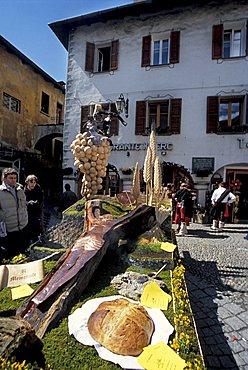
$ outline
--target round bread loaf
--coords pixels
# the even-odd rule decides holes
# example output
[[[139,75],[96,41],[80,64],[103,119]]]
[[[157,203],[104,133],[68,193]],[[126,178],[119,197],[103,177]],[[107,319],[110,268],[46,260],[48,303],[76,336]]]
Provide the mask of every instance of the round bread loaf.
[[[154,329],[154,324],[144,307],[137,304],[132,303],[125,299],[122,298],[101,303],[95,311],[90,315],[88,322],[88,330],[92,337],[103,346],[114,353],[122,355],[138,356],[142,352],[143,348],[149,345]]]

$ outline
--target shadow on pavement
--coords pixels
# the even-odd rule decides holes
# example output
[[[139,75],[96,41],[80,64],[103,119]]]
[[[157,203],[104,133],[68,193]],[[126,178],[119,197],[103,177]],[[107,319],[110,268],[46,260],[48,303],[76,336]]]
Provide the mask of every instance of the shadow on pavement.
[[[189,234],[187,234],[187,237],[195,237],[199,238],[199,237],[203,238],[212,239],[225,239],[229,237],[228,235],[224,235],[223,233],[217,232],[213,230],[209,229],[209,231],[207,231],[203,229],[190,229],[189,232]],[[229,231],[228,232],[229,234]]]
[[[218,309],[218,305],[213,301],[218,298],[216,286],[221,285],[224,290],[224,287],[219,276],[219,273],[215,262],[202,262],[192,259],[189,252],[184,251],[182,257],[183,262],[186,268],[185,276],[189,297],[194,318],[205,363],[208,370],[225,369],[239,370],[234,358],[223,330],[223,323],[219,322]],[[206,279],[202,279],[201,274],[195,275],[196,271],[200,271],[204,268],[204,278],[206,275]]]

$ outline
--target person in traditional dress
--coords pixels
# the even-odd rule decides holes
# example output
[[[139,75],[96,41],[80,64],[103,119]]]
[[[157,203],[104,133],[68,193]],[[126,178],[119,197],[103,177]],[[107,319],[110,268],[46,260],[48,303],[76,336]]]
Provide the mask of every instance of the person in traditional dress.
[[[212,205],[213,207],[211,213],[213,220],[213,222],[211,228],[212,229],[216,231],[222,231],[224,227],[225,223],[225,219],[229,216],[228,207],[229,205],[235,201],[236,197],[227,187],[226,182],[222,182],[218,184],[218,188],[213,192],[211,199]]]
[[[176,202],[175,218],[174,222],[177,226],[177,230],[176,231],[178,236],[184,236],[188,233],[187,229],[187,225],[189,225],[189,222],[192,217],[193,213],[193,208],[192,193],[191,193],[189,184],[185,183],[182,183],[179,190],[174,194],[174,198]]]

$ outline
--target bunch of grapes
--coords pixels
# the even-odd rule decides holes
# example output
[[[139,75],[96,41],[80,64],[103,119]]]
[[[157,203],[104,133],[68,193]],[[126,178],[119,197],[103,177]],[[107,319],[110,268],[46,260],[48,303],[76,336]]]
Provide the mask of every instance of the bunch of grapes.
[[[100,190],[102,189],[102,185],[103,179],[106,175],[106,171],[108,163],[108,157],[110,156],[111,150],[110,144],[108,138],[100,135],[93,135],[88,132],[76,134],[76,138],[71,145],[71,149],[75,157],[74,166],[78,168],[84,175],[82,181],[81,195],[88,199],[96,194]]]

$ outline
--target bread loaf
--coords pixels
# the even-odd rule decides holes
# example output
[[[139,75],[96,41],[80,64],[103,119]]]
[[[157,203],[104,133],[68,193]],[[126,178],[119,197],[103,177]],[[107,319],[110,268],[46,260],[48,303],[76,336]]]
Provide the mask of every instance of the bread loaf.
[[[153,322],[144,307],[137,304],[132,303],[125,299],[122,298],[101,303],[95,311],[90,315],[88,322],[88,330],[92,337],[103,346],[114,353],[122,355],[138,356],[142,351],[143,348],[149,344],[154,330]]]

